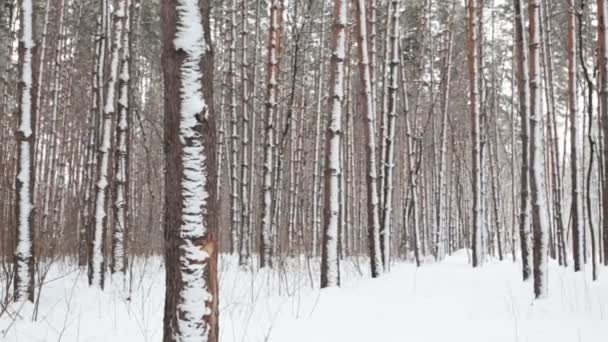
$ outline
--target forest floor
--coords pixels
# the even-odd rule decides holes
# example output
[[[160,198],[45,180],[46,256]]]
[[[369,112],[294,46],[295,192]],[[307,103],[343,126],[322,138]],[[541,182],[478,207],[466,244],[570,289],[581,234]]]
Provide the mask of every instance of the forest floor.
[[[308,262],[304,259],[293,259],[271,271],[250,271],[239,268],[235,258],[223,257],[220,264],[220,342],[316,342],[367,341],[390,342],[394,341],[437,342],[453,341],[480,342],[578,342],[607,342],[608,336],[608,272],[600,273],[600,281],[592,284],[589,271],[576,274],[555,264],[550,265],[549,297],[539,301],[533,300],[532,283],[522,283],[518,263],[493,261],[479,269],[471,269],[466,252],[461,251],[439,263],[429,262],[419,269],[408,263],[394,263],[390,273],[376,279],[369,279],[367,266],[362,259],[350,259],[342,262],[343,287],[318,291],[318,262]],[[133,266],[130,299],[123,289],[110,279],[104,292],[88,288],[85,273],[58,261],[52,265],[41,294],[38,306],[12,307],[0,317],[0,341],[110,341],[114,342],[161,341],[164,292],[164,274],[160,257],[137,261]]]

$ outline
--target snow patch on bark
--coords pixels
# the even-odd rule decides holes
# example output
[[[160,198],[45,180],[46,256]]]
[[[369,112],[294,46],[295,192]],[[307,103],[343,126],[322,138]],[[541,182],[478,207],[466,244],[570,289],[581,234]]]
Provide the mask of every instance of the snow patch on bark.
[[[206,222],[208,193],[205,189],[207,185],[207,161],[200,131],[201,115],[206,118],[209,111],[202,92],[202,72],[200,64],[208,48],[204,35],[201,12],[198,0],[180,0],[177,4],[177,30],[173,48],[185,51],[186,55],[180,69],[180,93],[181,99],[180,110],[180,142],[182,146],[182,180],[181,187],[183,204],[182,211],[182,222],[179,233],[181,238],[180,253],[180,267],[182,283],[177,306],[178,312],[176,340],[185,341],[207,341],[210,327],[204,321],[202,317],[211,313],[207,303],[213,299],[208,289],[206,277],[208,271],[206,262],[209,257],[208,252],[197,243],[206,237],[208,228]]]

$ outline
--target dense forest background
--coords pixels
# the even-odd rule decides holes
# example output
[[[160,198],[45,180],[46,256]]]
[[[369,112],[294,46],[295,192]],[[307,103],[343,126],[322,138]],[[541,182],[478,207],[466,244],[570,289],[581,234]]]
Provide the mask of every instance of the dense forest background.
[[[395,259],[415,260],[440,259],[458,249],[471,247],[479,264],[487,257],[521,259],[522,247],[532,250],[532,215],[526,182],[529,147],[527,115],[522,116],[523,96],[518,91],[518,65],[525,65],[517,51],[517,26],[523,27],[523,39],[538,50],[538,88],[536,94],[537,150],[538,192],[547,199],[544,212],[548,255],[562,264],[608,262],[608,229],[604,187],[607,118],[600,102],[606,95],[603,85],[597,3],[583,0],[531,2],[538,5],[537,40],[529,36],[528,7],[501,0],[479,0],[476,7],[459,1],[377,1],[369,1],[363,16],[368,35],[371,106],[376,109],[371,139],[365,129],[369,129],[359,49],[361,34],[357,27],[361,20],[354,2],[347,4],[344,98],[341,115],[339,256],[367,255],[377,234],[384,269]],[[112,84],[120,92],[121,82],[128,82],[127,144],[119,144],[120,118],[113,116],[108,180],[107,219],[100,242],[95,238],[95,195],[99,188],[99,151],[103,143],[104,98],[114,96],[120,105],[120,95],[108,95],[116,37],[114,1],[35,0],[35,27],[38,58],[33,72],[40,88],[37,95],[34,205],[35,257],[41,264],[68,257],[84,266],[90,263],[91,244],[98,243],[108,261],[103,267],[117,264],[115,259],[163,253],[164,197],[164,99],[159,1],[128,0],[119,59],[129,64]],[[327,132],[331,114],[331,58],[335,8],[330,0],[294,1],[231,0],[211,2],[210,22],[213,53],[213,102],[217,142],[218,239],[221,252],[238,254],[243,265],[258,266],[258,250],[275,266],[290,256],[318,257],[322,253],[327,169]],[[18,55],[19,7],[15,0],[1,0],[0,9],[0,255],[3,272],[10,275],[15,247],[17,150],[19,63]],[[370,233],[369,179],[378,180],[379,231]],[[125,208],[123,254],[112,254],[116,247],[117,208]],[[278,45],[269,44],[272,11],[278,11]],[[116,176],[115,161],[126,155],[128,180]],[[270,50],[276,58],[276,78],[268,78]],[[370,139],[377,143],[373,150],[376,176],[370,176]],[[270,228],[266,231],[262,220],[265,205],[270,205]],[[125,201],[116,201],[120,181],[127,184]],[[269,102],[267,90],[276,81],[276,102]],[[478,104],[478,121],[472,120],[471,102]],[[264,163],[267,145],[274,157],[271,165]],[[470,52],[475,50],[476,69],[470,70]],[[265,168],[270,171],[271,187],[264,185]],[[475,101],[470,91],[473,78],[478,87]],[[518,5],[522,10],[519,25],[515,13]],[[471,41],[471,23],[478,37]],[[11,277],[6,276],[4,286],[10,287]],[[262,198],[269,191],[270,204]]]

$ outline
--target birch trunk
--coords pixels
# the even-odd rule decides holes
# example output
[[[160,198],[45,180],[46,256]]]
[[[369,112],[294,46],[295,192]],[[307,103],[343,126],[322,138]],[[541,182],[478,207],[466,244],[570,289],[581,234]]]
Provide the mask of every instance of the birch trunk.
[[[570,5],[568,15],[567,51],[568,67],[568,103],[570,130],[570,155],[571,177],[571,211],[572,233],[572,247],[574,266],[574,271],[579,271],[583,268],[582,242],[581,235],[583,214],[580,193],[579,167],[578,163],[579,155],[579,124],[577,98],[577,66],[576,57],[577,41],[575,33],[576,27],[576,12],[574,5]]]
[[[34,230],[34,208],[35,172],[34,174],[36,136],[35,132],[38,84],[36,78],[37,49],[34,38],[35,30],[35,24],[34,5],[32,0],[22,0],[19,11],[20,33],[18,50],[19,60],[18,106],[19,124],[16,136],[18,146],[17,161],[16,190],[16,223],[14,271],[14,298],[16,302],[34,301],[34,245],[35,241]]]
[[[262,218],[260,232],[261,236],[260,241],[260,267],[272,266],[271,256],[272,250],[272,229],[273,215],[276,199],[273,198],[273,176],[272,171],[274,163],[273,159],[275,147],[275,125],[274,118],[277,113],[278,101],[279,71],[279,49],[281,44],[282,28],[280,24],[283,13],[283,4],[282,0],[272,0],[271,4],[269,37],[267,70],[268,74],[267,79],[266,109],[265,118],[265,137],[263,176]]]
[[[469,0],[468,9],[468,22],[467,26],[468,46],[469,94],[470,112],[472,121],[472,152],[473,200],[473,227],[472,242],[473,256],[472,261],[473,267],[480,266],[483,262],[482,239],[483,229],[482,195],[481,191],[482,186],[481,157],[481,143],[480,138],[481,120],[479,111],[480,107],[478,98],[479,94],[478,55],[478,35],[476,15],[478,5],[477,0]]]
[[[334,20],[331,65],[330,70],[331,74],[329,83],[331,87],[330,102],[331,111],[327,129],[325,174],[324,219],[324,228],[321,273],[321,288],[340,286],[340,274],[338,248],[339,244],[339,233],[340,219],[343,214],[340,202],[342,167],[340,155],[342,147],[342,110],[344,99],[344,80],[346,47],[347,3],[343,0],[334,0]]]
[[[390,12],[387,14],[390,16],[389,25],[390,31],[388,32],[390,43],[390,49],[388,65],[387,104],[386,121],[387,133],[385,143],[386,147],[385,150],[386,154],[383,158],[383,168],[385,186],[383,190],[383,219],[380,234],[382,238],[382,261],[385,271],[389,270],[390,258],[391,223],[393,204],[393,173],[395,160],[394,159],[395,134],[397,114],[396,110],[397,104],[397,89],[398,71],[400,62],[398,45],[399,33],[399,18],[400,0],[392,0],[390,3]]]
[[[435,217],[435,222],[436,228],[434,246],[434,253],[436,260],[440,258],[440,237],[442,226],[442,214],[445,204],[443,198],[444,189],[446,190],[444,175],[446,171],[446,156],[447,134],[447,127],[449,106],[451,73],[452,63],[453,37],[453,16],[451,15],[449,19],[447,35],[447,44],[446,53],[444,59],[442,82],[441,111],[441,124],[439,141],[438,172],[436,188],[437,188],[435,201],[437,201]],[[454,4],[451,9],[454,10]]]
[[[113,16],[113,35],[109,79],[107,83],[107,90],[103,112],[103,118],[100,130],[101,137],[98,148],[98,157],[96,191],[95,202],[95,216],[92,237],[92,243],[91,252],[89,258],[89,284],[92,286],[97,286],[103,289],[104,285],[106,264],[105,257],[105,244],[107,225],[107,211],[109,178],[108,173],[110,169],[110,155],[112,136],[112,124],[115,113],[115,94],[119,68],[120,56],[122,49],[122,34],[124,27],[124,19],[126,8],[126,0],[116,0]]]
[[[314,146],[313,177],[312,204],[312,235],[311,239],[312,253],[313,257],[317,255],[317,236],[319,229],[320,223],[318,211],[319,211],[320,174],[319,176],[321,166],[320,159],[320,148],[322,116],[322,110],[324,70],[324,63],[320,62],[319,65],[319,72],[317,76],[316,99],[315,137]],[[325,56],[325,7],[326,1],[322,0],[321,19],[321,29],[319,47],[319,60],[323,60]]]
[[[242,20],[241,41],[241,84],[242,98],[241,105],[242,129],[241,152],[241,186],[240,190],[241,216],[239,231],[240,238],[239,243],[239,264],[242,266],[246,265],[249,258],[246,247],[248,243],[249,235],[248,229],[250,224],[249,179],[250,172],[249,157],[250,131],[251,126],[249,110],[250,104],[250,99],[249,86],[247,50],[248,46],[247,33],[248,27],[247,23],[248,19],[246,1],[241,0],[241,16]]]
[[[231,218],[230,253],[235,253],[238,249],[238,238],[240,227],[239,204],[239,197],[238,193],[239,189],[238,162],[239,157],[238,152],[239,135],[238,130],[237,103],[237,75],[236,71],[237,65],[236,57],[237,23],[237,0],[231,0],[231,4],[230,13],[231,17],[230,22],[230,40],[228,61],[229,65],[229,111],[231,131],[230,132],[230,164],[231,186],[230,194],[231,204]]]
[[[548,2],[544,0],[543,17],[544,28],[541,33],[545,32],[546,39],[541,38],[543,41],[545,54],[543,59],[545,68],[547,102],[548,102],[548,120],[547,130],[550,142],[546,145],[550,146],[551,173],[551,177],[553,181],[553,219],[555,220],[558,260],[560,264],[567,265],[567,260],[565,246],[565,232],[562,209],[563,194],[562,179],[562,173],[560,169],[556,113],[555,103],[552,43],[551,17],[548,12],[549,11]]]
[[[540,0],[530,0],[528,9],[529,21],[530,51],[529,55],[530,75],[529,81],[530,91],[530,136],[531,140],[530,149],[530,181],[533,235],[533,258],[534,290],[536,298],[542,298],[548,295],[548,246],[549,228],[543,180],[544,178],[542,131],[542,109],[540,83]]]
[[[125,0],[123,21],[124,31],[121,38],[123,47],[118,85],[118,89],[119,93],[117,103],[118,114],[116,125],[116,130],[117,144],[114,169],[115,181],[114,208],[115,212],[114,226],[112,240],[112,262],[111,269],[112,273],[120,273],[124,276],[127,265],[127,236],[129,229],[128,225],[130,208],[129,205],[129,157],[130,145],[129,141],[131,120],[130,115],[130,82],[131,16],[131,0]]]

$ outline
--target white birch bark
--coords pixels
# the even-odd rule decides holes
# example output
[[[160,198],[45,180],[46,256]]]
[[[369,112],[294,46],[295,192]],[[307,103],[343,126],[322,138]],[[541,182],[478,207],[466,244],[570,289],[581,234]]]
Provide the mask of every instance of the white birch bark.
[[[240,210],[241,218],[239,228],[240,239],[238,247],[239,249],[239,265],[246,265],[248,257],[246,247],[248,243],[249,235],[248,230],[250,222],[249,181],[250,169],[249,160],[250,128],[250,118],[249,109],[251,96],[248,85],[249,80],[248,76],[247,41],[248,27],[247,23],[248,19],[246,3],[246,0],[241,0],[241,7],[242,28],[241,33],[241,80],[242,100],[241,104],[242,122],[241,159],[241,179],[240,200],[241,206]]]
[[[436,259],[440,259],[441,255],[440,242],[440,237],[441,231],[444,226],[442,219],[443,210],[446,205],[444,198],[444,190],[449,191],[444,175],[447,168],[446,156],[447,134],[447,126],[450,98],[450,88],[452,64],[453,36],[453,15],[451,15],[448,20],[446,53],[444,59],[442,82],[441,107],[441,118],[439,142],[438,171],[436,189],[436,204],[435,222],[436,228],[434,246],[434,254]]]
[[[35,180],[34,163],[36,137],[35,133],[37,85],[34,77],[36,56],[36,45],[34,39],[34,11],[33,0],[22,0],[20,8],[19,67],[20,80],[19,85],[19,124],[17,134],[17,141],[18,145],[16,186],[17,216],[15,259],[14,298],[18,303],[26,300],[34,302],[34,205],[33,201]]]
[[[325,174],[324,219],[324,227],[321,274],[321,287],[332,287],[340,285],[339,259],[338,251],[339,237],[339,228],[342,211],[340,203],[340,193],[342,173],[342,164],[340,158],[342,143],[342,110],[344,98],[344,92],[346,45],[347,6],[345,0],[334,0],[334,20],[330,83],[331,89],[329,122],[327,129]]]
[[[238,150],[239,139],[237,109],[237,75],[236,71],[237,65],[236,57],[237,23],[237,0],[231,0],[230,16],[231,14],[230,26],[229,67],[229,113],[231,126],[230,135],[230,158],[231,164],[230,168],[231,182],[230,198],[231,200],[231,221],[230,252],[235,253],[238,249],[238,235],[240,229],[239,198],[239,176],[238,161],[239,157]]]
[[[529,122],[530,100],[528,80],[529,69],[528,60],[528,53],[526,47],[527,40],[525,34],[522,5],[520,0],[514,0],[516,45],[518,85],[519,107],[521,122],[522,159],[521,166],[521,177],[520,181],[521,191],[520,197],[521,199],[519,211],[520,211],[519,227],[520,245],[520,250],[522,257],[522,272],[523,280],[529,280],[532,270],[532,259],[531,255],[532,241],[532,237],[530,233],[530,226],[529,209],[530,205],[529,192]]]
[[[281,40],[280,24],[283,11],[282,0],[272,0],[271,5],[271,9],[268,52],[268,69],[266,103],[265,126],[265,137],[262,194],[262,216],[260,234],[261,234],[260,245],[260,267],[271,266],[272,240],[272,232],[273,210],[275,199],[273,199],[273,176],[272,172],[274,164],[273,159],[275,147],[275,126],[274,117],[277,111],[278,104],[279,58],[279,48]]]
[[[130,0],[125,0],[125,13],[123,19],[124,31],[122,37],[122,50],[118,89],[119,93],[117,102],[118,114],[116,125],[116,131],[117,141],[114,171],[115,181],[114,207],[115,213],[114,226],[112,240],[112,265],[111,269],[113,273],[118,272],[124,274],[126,270],[126,247],[128,228],[128,213],[129,209],[128,192],[128,187],[129,181],[128,176],[129,140],[130,108],[129,104],[130,96],[130,6]]]
[[[122,48],[122,34],[124,27],[124,23],[123,19],[126,11],[126,0],[116,0],[113,16],[113,35],[109,79],[107,83],[107,89],[100,134],[101,138],[98,149],[98,164],[95,203],[95,214],[92,238],[92,247],[89,265],[89,285],[104,288],[105,262],[104,249],[107,226],[107,214],[108,188],[109,182],[108,178],[110,155],[112,136],[112,122],[116,111],[115,104],[116,83],[118,78],[120,55]]]
[[[476,15],[478,3],[477,0],[470,0],[468,6],[467,30],[468,40],[469,96],[472,131],[472,154],[473,198],[473,233],[472,238],[473,260],[473,268],[483,264],[482,239],[483,230],[482,193],[481,150],[480,132],[481,126],[481,120],[479,110],[479,94],[478,55],[478,35]]]
[[[571,177],[571,188],[572,246],[574,270],[579,272],[583,267],[583,241],[582,237],[583,233],[583,215],[581,191],[582,186],[579,175],[579,160],[580,152],[579,148],[580,138],[580,120],[578,112],[577,95],[577,63],[576,53],[577,49],[576,28],[576,10],[573,3],[569,5],[568,22],[567,48],[568,62],[568,103],[570,126],[570,155]]]
[[[530,135],[531,139],[530,150],[530,185],[532,201],[532,210],[534,245],[533,249],[534,283],[534,291],[537,298],[545,297],[548,293],[548,243],[549,231],[547,208],[543,182],[544,176],[542,130],[542,108],[540,84],[540,2],[536,0],[530,0],[528,10],[529,18],[530,54],[530,76],[529,80],[530,92]]]
[[[387,134],[385,140],[385,153],[383,166],[384,180],[385,185],[383,192],[384,199],[382,202],[383,206],[382,235],[382,245],[383,249],[382,254],[384,270],[389,270],[390,256],[391,224],[393,205],[393,173],[395,160],[394,156],[395,134],[397,114],[396,109],[397,105],[398,75],[398,71],[400,62],[398,45],[399,33],[399,18],[400,0],[391,0],[389,13],[390,17],[389,32],[387,32],[390,40],[388,57],[387,100],[386,124]]]

